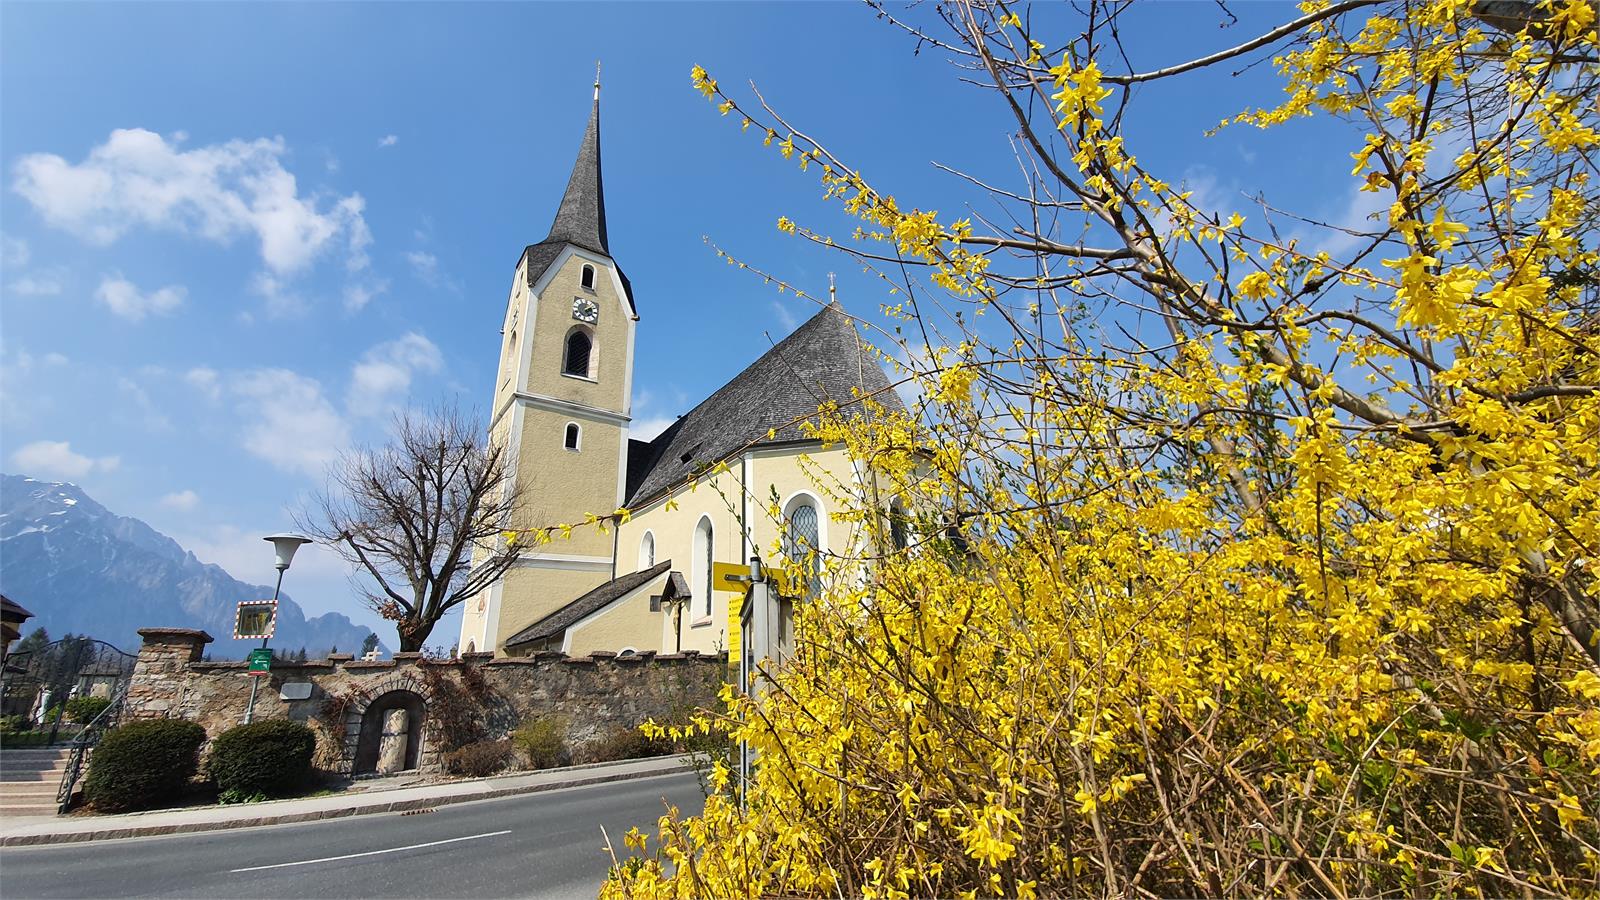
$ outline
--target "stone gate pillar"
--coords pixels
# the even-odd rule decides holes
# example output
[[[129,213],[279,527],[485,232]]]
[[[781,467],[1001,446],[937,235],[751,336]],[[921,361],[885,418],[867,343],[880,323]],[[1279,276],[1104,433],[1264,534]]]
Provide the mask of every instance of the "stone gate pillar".
[[[129,685],[124,716],[129,719],[162,717],[174,712],[181,696],[189,664],[201,660],[205,645],[214,639],[204,630],[180,628],[146,628],[138,630],[143,642],[136,658]]]

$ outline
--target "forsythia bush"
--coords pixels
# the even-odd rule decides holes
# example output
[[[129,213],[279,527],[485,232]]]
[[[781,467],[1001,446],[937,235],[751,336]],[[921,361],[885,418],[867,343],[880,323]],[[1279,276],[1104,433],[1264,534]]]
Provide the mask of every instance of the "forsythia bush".
[[[1010,98],[1032,184],[997,201],[1039,205],[1002,219],[1026,224],[991,237],[900,203],[768,110],[746,112],[698,67],[695,87],[821,180],[864,225],[856,237],[929,273],[943,305],[969,304],[954,345],[894,354],[924,398],[913,416],[851,416],[861,397],[824,409],[815,436],[849,448],[867,489],[840,487],[835,515],[871,539],[856,559],[833,560],[822,595],[799,606],[793,654],[771,666],[759,700],[728,690],[725,709],[695,727],[730,732],[756,754],[742,804],[715,792],[698,818],[667,815],[605,885],[605,897],[1210,895],[1600,896],[1600,619],[1595,567],[1600,548],[1600,233],[1596,233],[1600,50],[1592,2],[1311,2],[1275,37],[1193,65],[1129,74],[1105,22],[1121,5],[1084,4],[1090,22],[1075,41],[1037,33],[1006,5],[949,3],[943,42]],[[1287,81],[1285,102],[1236,115],[1227,127],[1274,127],[1310,115],[1357,127],[1354,179],[1383,202],[1333,247],[1245,228],[1243,215],[1207,209],[1142,167],[1122,139],[1124,92],[1218,63],[1233,67],[1265,45]],[[891,313],[943,333],[925,283],[903,287]],[[908,548],[889,538],[888,509],[914,520]],[[785,218],[781,230],[830,243]]]

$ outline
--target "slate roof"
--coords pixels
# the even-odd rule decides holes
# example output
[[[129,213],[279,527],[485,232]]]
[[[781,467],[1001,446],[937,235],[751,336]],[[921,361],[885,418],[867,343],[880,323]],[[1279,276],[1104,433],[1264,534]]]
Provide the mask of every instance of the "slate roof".
[[[600,145],[599,99],[597,92],[589,121],[565,191],[548,234],[544,240],[525,249],[528,284],[533,287],[568,244],[610,257],[606,220]],[[631,310],[636,313],[631,284],[619,266],[618,271]]]
[[[644,585],[670,569],[671,561],[667,560],[645,570],[625,575],[604,583],[518,632],[505,642],[506,648],[558,636],[573,624]]]
[[[905,409],[878,362],[862,344],[854,324],[837,302],[832,302],[651,442],[629,441],[627,506],[633,507],[686,480],[691,474],[720,462],[747,445],[791,442],[806,439],[799,426],[789,422],[813,416],[824,401],[836,400],[847,414],[861,414],[862,404],[851,404],[855,388],[892,412]]]

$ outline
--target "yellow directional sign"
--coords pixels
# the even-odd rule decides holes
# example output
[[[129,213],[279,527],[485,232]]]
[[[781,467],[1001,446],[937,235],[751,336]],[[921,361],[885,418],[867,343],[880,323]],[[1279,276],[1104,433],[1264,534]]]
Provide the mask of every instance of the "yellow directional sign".
[[[733,563],[713,562],[712,571],[713,591],[747,593],[748,587],[749,565],[740,563]]]
[[[713,591],[743,594],[748,592],[749,565],[740,563],[713,562],[712,573]],[[777,594],[787,597],[798,596],[797,587],[784,571],[773,568],[763,568],[763,577]]]

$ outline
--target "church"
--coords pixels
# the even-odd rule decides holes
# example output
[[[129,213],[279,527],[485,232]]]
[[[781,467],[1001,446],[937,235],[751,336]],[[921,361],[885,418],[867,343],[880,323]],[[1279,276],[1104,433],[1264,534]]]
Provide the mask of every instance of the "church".
[[[830,518],[828,497],[863,483],[844,450],[806,438],[798,424],[829,400],[860,416],[863,395],[889,410],[903,409],[877,359],[835,300],[651,440],[635,440],[629,431],[636,327],[651,301],[640,302],[608,242],[601,159],[599,85],[571,175],[546,238],[522,250],[506,306],[488,435],[514,460],[511,474],[526,497],[519,529],[578,523],[626,507],[632,518],[614,528],[575,527],[570,536],[527,550],[499,582],[465,604],[458,647],[516,657],[548,649],[576,656],[604,650],[619,653],[740,652],[739,595],[713,582],[714,563],[747,564],[754,556],[773,566],[786,551],[808,559],[848,556],[861,536]]]

